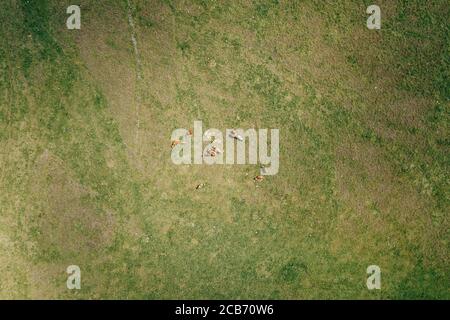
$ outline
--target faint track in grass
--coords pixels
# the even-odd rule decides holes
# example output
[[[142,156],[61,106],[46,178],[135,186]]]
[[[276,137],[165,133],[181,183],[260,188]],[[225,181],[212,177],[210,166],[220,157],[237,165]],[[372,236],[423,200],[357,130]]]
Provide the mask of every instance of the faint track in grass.
[[[142,80],[143,82],[142,66],[136,35],[136,29],[132,13],[133,9],[131,2],[127,0],[127,9],[128,23],[130,28],[131,36],[131,40],[133,47],[135,59],[136,71],[136,77],[137,81],[136,86],[136,92],[135,115],[136,123],[135,144],[136,148],[139,148],[140,119],[140,106],[142,102]],[[139,154],[139,150],[137,153]]]

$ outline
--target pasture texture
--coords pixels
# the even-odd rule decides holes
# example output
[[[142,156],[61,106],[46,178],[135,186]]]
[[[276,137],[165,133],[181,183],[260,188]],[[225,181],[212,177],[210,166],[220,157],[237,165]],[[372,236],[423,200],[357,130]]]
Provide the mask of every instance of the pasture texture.
[[[368,1],[292,1],[276,0],[210,1],[139,0],[77,1],[81,9],[81,30],[66,29],[68,1],[1,0],[0,5],[0,289],[0,298],[219,299],[382,299],[449,298],[449,79],[450,49],[449,6],[446,0],[377,1],[382,11],[382,30],[369,30],[366,25]],[[195,120],[202,120],[206,128],[280,128],[280,171],[257,184],[251,179],[260,172],[256,165],[174,165],[170,159],[170,134],[176,128],[191,128]],[[380,265],[383,289],[370,291],[366,287],[368,265]],[[81,270],[81,290],[66,289],[66,267],[77,264]]]

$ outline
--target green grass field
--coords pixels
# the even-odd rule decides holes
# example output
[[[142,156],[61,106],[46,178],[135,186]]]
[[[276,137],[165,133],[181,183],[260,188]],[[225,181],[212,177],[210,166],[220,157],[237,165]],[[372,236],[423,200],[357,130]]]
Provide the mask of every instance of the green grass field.
[[[368,1],[270,0],[217,1],[131,0],[131,10],[125,0],[93,1],[1,0],[0,13],[0,299],[342,299],[450,299],[449,138],[450,110],[450,7],[447,0],[378,0],[382,13],[382,30],[369,30],[366,25]],[[195,120],[202,120],[206,128],[280,128],[280,171],[257,185],[252,179],[259,171],[258,165],[217,166],[195,165],[176,166],[171,162],[170,134],[175,128],[190,128]],[[66,8],[73,3],[81,6],[81,30],[66,29]],[[382,273],[382,290],[368,290],[366,267],[378,264]],[[81,290],[69,290],[66,286],[68,265],[81,267]],[[135,34],[138,51],[136,56],[131,38]],[[133,31],[128,20],[129,10],[135,23]],[[198,183],[207,184],[197,191]]]

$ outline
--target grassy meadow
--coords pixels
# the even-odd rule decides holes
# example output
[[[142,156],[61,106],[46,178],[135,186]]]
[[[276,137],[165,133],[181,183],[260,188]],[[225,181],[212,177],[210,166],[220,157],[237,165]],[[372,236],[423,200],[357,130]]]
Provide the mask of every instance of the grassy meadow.
[[[450,6],[446,0],[378,0],[382,15],[382,30],[369,30],[366,25],[368,1],[270,0],[129,0],[88,1],[50,0],[1,0],[0,5],[0,263],[0,299],[450,299],[449,138],[450,110]],[[257,184],[251,179],[260,172],[258,165],[174,165],[171,160],[170,135],[175,128],[192,128],[194,120],[202,120],[205,128],[280,128],[280,171]],[[81,7],[81,30],[66,29],[66,8],[73,3]],[[368,290],[366,269],[370,264],[381,267],[382,290]],[[81,267],[81,290],[68,290],[66,269],[70,264]],[[133,50],[132,34],[136,40],[138,51]],[[196,191],[197,184],[205,182],[205,187]],[[135,27],[129,26],[129,12]]]

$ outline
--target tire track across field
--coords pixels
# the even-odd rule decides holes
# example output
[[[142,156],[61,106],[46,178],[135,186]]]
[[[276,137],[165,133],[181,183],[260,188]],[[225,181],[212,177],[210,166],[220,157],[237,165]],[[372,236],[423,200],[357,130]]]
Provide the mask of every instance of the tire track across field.
[[[140,106],[142,102],[142,82],[143,78],[142,71],[142,65],[140,57],[136,35],[136,29],[132,13],[133,12],[133,8],[130,0],[127,0],[127,7],[128,23],[130,28],[131,36],[131,41],[133,45],[134,54],[135,58],[137,86],[136,87],[136,92],[135,115],[136,123],[135,144],[136,148],[139,148],[139,142],[140,120]]]

